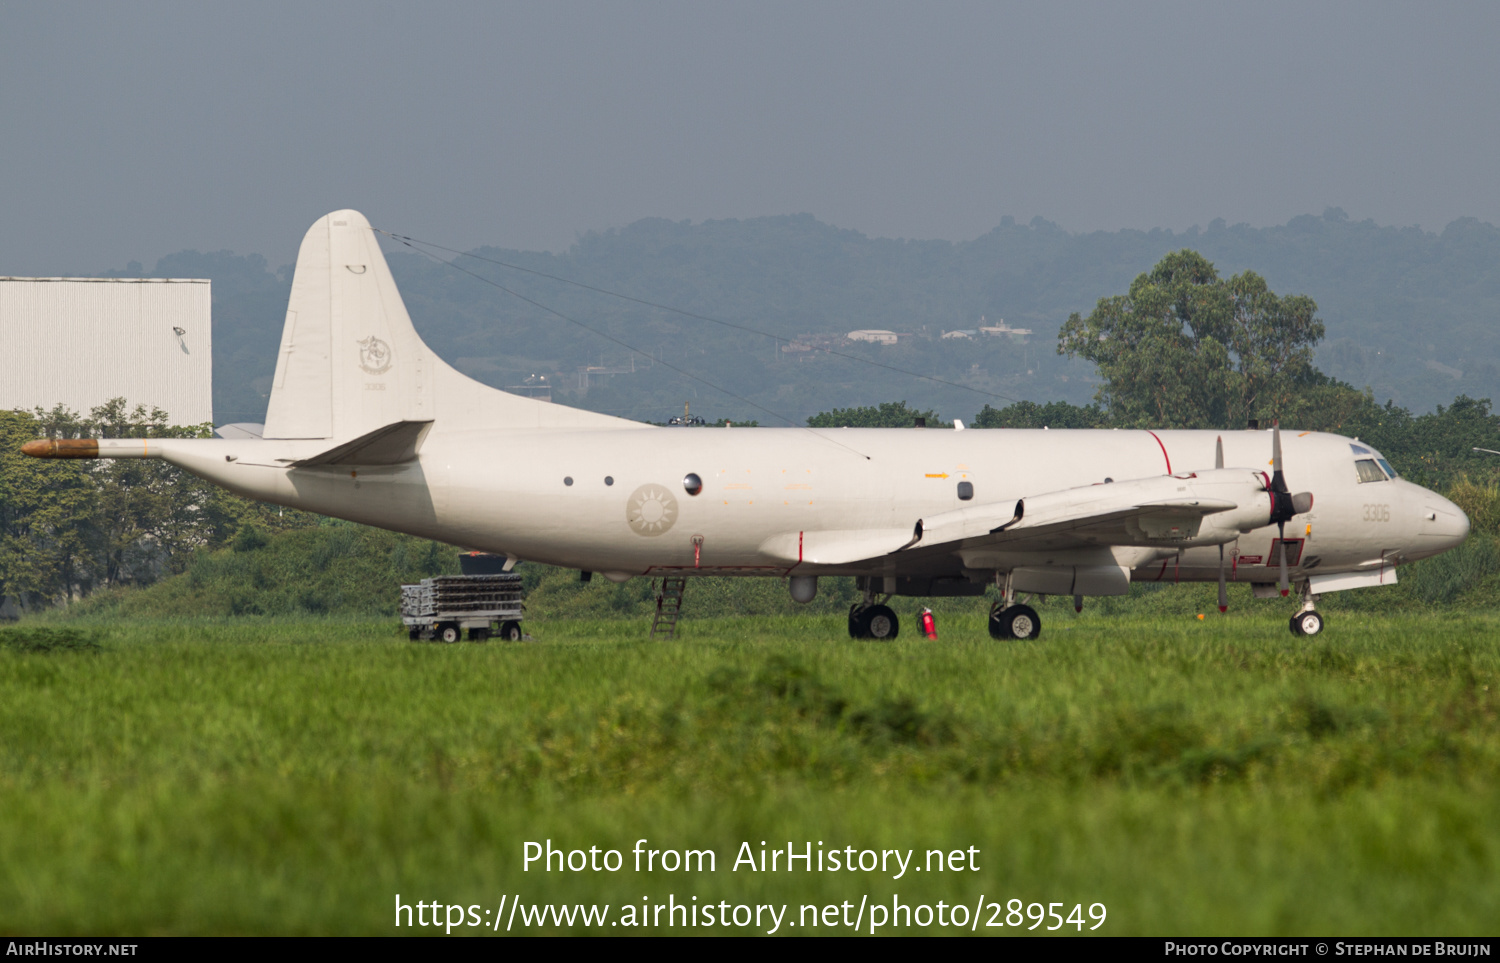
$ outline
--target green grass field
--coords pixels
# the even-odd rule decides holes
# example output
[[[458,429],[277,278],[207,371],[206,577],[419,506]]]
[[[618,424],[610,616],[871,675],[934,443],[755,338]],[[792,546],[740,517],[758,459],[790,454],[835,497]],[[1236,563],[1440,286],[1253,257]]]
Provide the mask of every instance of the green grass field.
[[[1189,611],[1126,613],[1048,606],[1044,638],[1030,644],[990,642],[978,613],[944,615],[940,641],[851,642],[838,615],[686,621],[678,642],[647,643],[642,621],[532,621],[533,643],[409,644],[395,620],[83,620],[24,624],[0,634],[0,931],[30,934],[434,933],[395,927],[395,899],[497,907],[502,900],[643,906],[666,900],[791,905],[876,901],[916,904],[998,902],[1105,904],[1107,934],[1494,934],[1500,889],[1500,617],[1483,612],[1339,613],[1316,641],[1289,635],[1286,604],[1263,603],[1199,621]],[[741,841],[917,852],[976,848],[979,871],[764,873],[730,869]],[[623,851],[621,872],[523,872],[523,843],[549,839],[558,847]],[[642,837],[657,849],[714,849],[716,872],[632,872],[629,849]]]

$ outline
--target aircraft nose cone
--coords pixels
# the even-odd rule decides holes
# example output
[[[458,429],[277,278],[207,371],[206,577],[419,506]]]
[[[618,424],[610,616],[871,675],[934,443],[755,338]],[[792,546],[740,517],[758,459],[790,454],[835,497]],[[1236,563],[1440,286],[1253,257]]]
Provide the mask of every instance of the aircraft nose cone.
[[[1452,502],[1439,496],[1431,495],[1423,501],[1423,514],[1418,531],[1425,548],[1435,553],[1455,547],[1462,543],[1470,532],[1470,521],[1462,509]]]

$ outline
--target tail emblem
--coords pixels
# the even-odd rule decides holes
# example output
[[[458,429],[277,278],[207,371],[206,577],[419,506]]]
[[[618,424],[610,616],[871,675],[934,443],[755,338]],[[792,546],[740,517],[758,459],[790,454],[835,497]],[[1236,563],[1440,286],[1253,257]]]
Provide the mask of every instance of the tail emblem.
[[[390,369],[392,361],[391,349],[387,343],[373,336],[358,342],[360,366],[365,372],[374,375],[382,374]]]

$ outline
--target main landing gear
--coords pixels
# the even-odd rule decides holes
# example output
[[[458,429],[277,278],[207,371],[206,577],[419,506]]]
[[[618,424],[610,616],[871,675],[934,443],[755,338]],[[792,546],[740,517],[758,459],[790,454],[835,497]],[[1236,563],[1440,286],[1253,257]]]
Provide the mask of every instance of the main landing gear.
[[[1002,584],[999,573],[995,573],[997,584],[1002,590],[1002,600],[992,604],[988,621],[989,633],[995,640],[1018,639],[1032,640],[1040,637],[1041,621],[1037,612],[1026,604],[1017,604],[1010,574],[1006,574]],[[1081,599],[1074,599],[1079,603],[1081,609]]]
[[[848,618],[848,629],[850,637],[855,639],[894,640],[899,632],[899,621],[895,612],[884,602],[890,595],[882,595],[880,604],[876,602],[876,593],[872,584],[874,579],[862,580],[863,601],[851,605]]]
[[[1011,639],[1035,639],[1039,637],[1041,629],[1041,620],[1036,611],[1027,605],[1021,604],[1006,605],[1002,602],[997,602],[992,605],[988,621],[990,637],[998,640]]]
[[[1001,599],[991,605],[987,621],[990,636],[996,640],[1034,640],[1040,637],[1043,622],[1035,608],[1018,600],[1044,599],[1045,595],[1017,593],[1010,574],[996,572],[994,585],[1001,590]],[[881,583],[875,577],[860,579],[859,585],[864,599],[851,605],[848,614],[848,631],[851,639],[896,640],[900,629],[899,617],[887,603],[891,594],[877,592],[875,587]],[[1313,593],[1311,583],[1303,579],[1298,585],[1301,599],[1301,609],[1289,619],[1289,629],[1294,636],[1311,637],[1319,635],[1325,628],[1325,616],[1315,608],[1320,596]],[[1082,610],[1083,596],[1074,595],[1074,609]],[[891,588],[894,580],[887,580],[886,587]]]
[[[885,604],[872,604],[872,600],[864,603],[855,603],[850,609],[848,622],[849,636],[856,639],[891,640],[896,638],[899,632],[899,621],[895,612]]]

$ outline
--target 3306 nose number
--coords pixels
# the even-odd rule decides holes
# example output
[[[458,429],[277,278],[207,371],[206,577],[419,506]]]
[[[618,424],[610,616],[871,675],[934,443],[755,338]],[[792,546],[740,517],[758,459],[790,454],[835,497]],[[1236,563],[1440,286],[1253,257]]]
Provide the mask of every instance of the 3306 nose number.
[[[1387,504],[1365,504],[1363,507],[1363,520],[1367,522],[1389,522],[1391,517],[1390,512],[1390,506]]]

